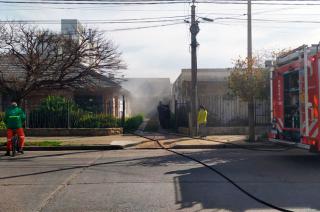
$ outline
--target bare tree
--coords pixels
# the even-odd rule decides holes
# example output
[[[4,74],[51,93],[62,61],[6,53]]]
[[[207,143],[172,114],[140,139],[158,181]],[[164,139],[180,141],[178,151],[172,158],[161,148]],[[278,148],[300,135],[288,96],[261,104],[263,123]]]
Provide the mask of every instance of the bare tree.
[[[93,77],[100,74],[105,75],[109,73],[114,73],[118,70],[127,68],[121,58],[121,54],[117,49],[113,42],[105,38],[103,33],[97,30],[88,30],[84,27],[75,34],[64,35],[47,30],[40,29],[36,27],[30,27],[19,24],[5,24],[0,27],[0,92],[5,93],[19,100],[23,99],[32,92],[41,89],[52,89],[73,88],[94,85]]]

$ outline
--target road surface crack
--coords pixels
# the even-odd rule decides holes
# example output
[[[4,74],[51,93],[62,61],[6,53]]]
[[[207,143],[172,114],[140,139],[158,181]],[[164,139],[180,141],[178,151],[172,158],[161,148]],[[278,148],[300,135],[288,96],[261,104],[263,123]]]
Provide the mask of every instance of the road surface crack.
[[[73,172],[70,176],[63,181],[63,183],[58,185],[56,189],[51,192],[41,203],[35,211],[39,212],[43,211],[46,206],[50,203],[50,201],[54,199],[58,193],[71,184],[71,181],[81,174],[88,168],[95,164],[103,155],[102,151],[95,159],[91,161],[86,165]]]

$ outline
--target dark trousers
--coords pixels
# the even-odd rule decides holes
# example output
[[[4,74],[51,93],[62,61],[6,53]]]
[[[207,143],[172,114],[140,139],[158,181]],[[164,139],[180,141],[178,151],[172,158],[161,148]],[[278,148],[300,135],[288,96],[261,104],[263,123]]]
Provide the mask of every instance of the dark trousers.
[[[207,130],[206,123],[203,123],[199,124],[199,136],[202,137],[206,137],[207,135]]]

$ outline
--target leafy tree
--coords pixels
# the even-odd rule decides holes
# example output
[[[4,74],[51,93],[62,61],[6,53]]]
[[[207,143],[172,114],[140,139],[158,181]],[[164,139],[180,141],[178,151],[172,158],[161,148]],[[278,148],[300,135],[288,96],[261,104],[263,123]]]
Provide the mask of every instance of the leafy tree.
[[[249,131],[249,140],[254,142],[255,137],[255,133],[254,129],[255,125],[254,120],[254,115],[255,111],[254,104],[255,99],[267,99],[269,92],[269,70],[265,69],[258,57],[254,57],[250,62],[247,58],[245,59],[240,58],[235,61],[233,69],[228,79],[229,87],[233,92],[234,94],[238,96],[243,100],[248,102],[248,109]]]

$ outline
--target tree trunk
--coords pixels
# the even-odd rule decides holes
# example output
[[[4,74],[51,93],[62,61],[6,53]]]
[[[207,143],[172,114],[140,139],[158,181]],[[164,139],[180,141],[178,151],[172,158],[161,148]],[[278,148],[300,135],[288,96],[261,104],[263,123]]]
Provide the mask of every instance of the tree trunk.
[[[248,103],[248,113],[249,129],[249,142],[254,142],[255,140],[255,123],[254,119],[255,113],[254,103],[254,99],[250,99],[250,101]]]

